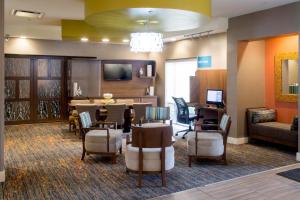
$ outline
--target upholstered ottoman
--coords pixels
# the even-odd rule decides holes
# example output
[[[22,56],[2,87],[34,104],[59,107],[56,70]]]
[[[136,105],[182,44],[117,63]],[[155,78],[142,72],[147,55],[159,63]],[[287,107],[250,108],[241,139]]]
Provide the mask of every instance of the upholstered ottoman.
[[[221,134],[216,132],[198,132],[198,145],[197,156],[221,156],[224,152],[223,138]],[[188,155],[193,156],[197,155],[196,154],[195,136],[196,132],[192,132],[188,135],[187,142]]]

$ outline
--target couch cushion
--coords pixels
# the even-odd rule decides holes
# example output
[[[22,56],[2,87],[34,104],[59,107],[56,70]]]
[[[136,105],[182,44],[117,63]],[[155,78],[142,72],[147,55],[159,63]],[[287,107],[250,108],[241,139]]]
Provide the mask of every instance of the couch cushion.
[[[276,121],[276,111],[273,109],[269,109],[267,110],[260,110],[256,111],[253,113],[252,122],[254,123],[258,123],[269,122]]]
[[[290,126],[292,125],[286,123],[274,122],[263,122],[265,123],[260,123],[259,126],[270,127],[280,129],[286,130],[290,130]]]
[[[251,137],[258,138],[258,137],[269,138],[277,142],[278,143],[288,143],[293,144],[297,147],[298,139],[298,135],[297,131],[291,131],[290,128],[290,124],[281,123],[277,122],[264,122],[266,123],[261,123],[253,124]]]

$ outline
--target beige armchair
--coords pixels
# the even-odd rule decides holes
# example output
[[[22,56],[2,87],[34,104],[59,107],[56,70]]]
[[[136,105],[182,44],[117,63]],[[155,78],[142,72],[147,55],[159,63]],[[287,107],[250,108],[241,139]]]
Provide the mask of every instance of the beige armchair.
[[[231,123],[231,117],[226,114],[225,113],[222,117],[218,130],[211,130],[213,131],[206,130],[194,131],[189,134],[187,140],[187,146],[189,161],[189,167],[191,167],[191,165],[192,159],[196,158],[203,159],[215,159],[220,160],[225,164],[227,164],[226,155],[226,151],[227,139]]]
[[[106,156],[110,156],[112,159],[112,163],[115,164],[116,162],[116,157],[118,156],[118,152],[122,155],[122,131],[116,129],[116,123],[106,123],[106,122],[92,123],[91,118],[88,112],[83,112],[79,114],[79,123],[80,129],[82,136],[83,151],[81,160],[84,160],[85,154],[98,154]],[[103,124],[104,123],[107,125],[107,128],[98,128],[99,124]],[[113,129],[110,127],[113,126]]]

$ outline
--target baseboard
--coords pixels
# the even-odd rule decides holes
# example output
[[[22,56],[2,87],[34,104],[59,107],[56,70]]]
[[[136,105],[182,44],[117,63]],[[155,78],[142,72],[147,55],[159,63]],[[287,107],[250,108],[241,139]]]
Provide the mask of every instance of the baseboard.
[[[0,172],[0,182],[5,182],[5,170],[1,171]]]
[[[299,161],[300,161],[300,152],[297,152],[296,156],[296,160]]]
[[[241,144],[245,144],[248,143],[249,140],[248,137],[238,138],[228,137],[227,142],[227,143],[239,145]]]

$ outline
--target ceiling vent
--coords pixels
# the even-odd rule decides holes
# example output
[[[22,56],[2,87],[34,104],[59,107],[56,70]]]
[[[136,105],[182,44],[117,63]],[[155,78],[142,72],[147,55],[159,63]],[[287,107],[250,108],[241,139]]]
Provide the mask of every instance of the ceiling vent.
[[[30,11],[24,10],[20,10],[12,9],[11,11],[11,15],[21,17],[33,18],[37,18],[39,19],[43,18],[44,14],[43,12]]]

